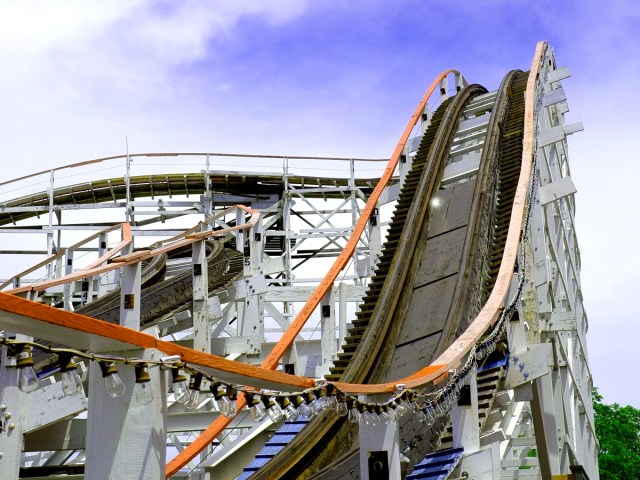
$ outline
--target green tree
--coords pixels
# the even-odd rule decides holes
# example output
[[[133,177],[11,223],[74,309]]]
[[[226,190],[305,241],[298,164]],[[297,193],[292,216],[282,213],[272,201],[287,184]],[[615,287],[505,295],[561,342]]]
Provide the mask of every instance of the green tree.
[[[593,401],[596,435],[600,444],[600,453],[598,457],[600,480],[619,480],[640,479],[640,410],[630,406],[621,407],[618,403],[608,404],[602,402],[603,398],[595,388],[593,394]]]

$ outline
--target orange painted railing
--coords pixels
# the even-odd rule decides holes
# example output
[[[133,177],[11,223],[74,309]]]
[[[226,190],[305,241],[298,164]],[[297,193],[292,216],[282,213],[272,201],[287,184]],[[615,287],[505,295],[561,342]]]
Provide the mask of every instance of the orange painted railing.
[[[131,242],[131,229],[128,223],[122,224],[123,230],[123,240],[111,250],[87,267],[61,277],[50,280],[43,281],[5,291],[5,293],[16,294],[32,291],[41,291],[51,287],[68,283],[108,272],[139,261],[154,257],[208,238],[225,235],[240,230],[247,230],[254,226],[260,217],[260,213],[243,205],[235,205],[198,224],[206,223],[230,211],[234,208],[243,210],[251,215],[246,223],[218,230],[196,231],[197,226],[169,240],[176,240],[171,243],[155,248],[131,253],[114,258],[110,264],[104,263]]]

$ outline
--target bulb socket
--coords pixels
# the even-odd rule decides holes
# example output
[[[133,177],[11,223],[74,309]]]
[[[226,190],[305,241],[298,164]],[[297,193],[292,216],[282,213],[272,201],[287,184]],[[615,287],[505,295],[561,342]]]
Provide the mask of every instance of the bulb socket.
[[[136,383],[146,383],[151,381],[148,369],[148,365],[145,363],[140,363],[135,366]]]
[[[194,390],[198,390],[199,392],[202,382],[203,378],[203,374],[198,372],[197,372],[191,376],[189,383],[189,389]]]
[[[20,368],[33,367],[34,363],[32,356],[32,347],[28,345],[23,345],[20,350],[16,357],[16,366]]]
[[[115,364],[115,362],[106,362],[100,361],[99,364],[102,374],[103,378],[105,378],[118,372],[118,370]]]
[[[77,364],[74,362],[72,354],[67,352],[58,352],[58,358],[61,372],[65,372],[74,370],[77,368]]]

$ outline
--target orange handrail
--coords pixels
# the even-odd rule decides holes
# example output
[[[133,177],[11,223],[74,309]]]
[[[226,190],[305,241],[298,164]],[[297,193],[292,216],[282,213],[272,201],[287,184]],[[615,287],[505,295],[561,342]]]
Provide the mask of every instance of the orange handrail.
[[[291,346],[295,339],[322,299],[330,289],[339,274],[347,264],[354,252],[357,244],[384,189],[392,177],[406,143],[414,127],[420,118],[429,99],[442,80],[452,73],[459,75],[459,71],[450,69],[443,72],[432,82],[412,115],[397,144],[382,176],[369,198],[353,231],[345,247],[332,266],[288,328],[264,361],[261,366],[266,369],[275,370],[279,364],[280,359]],[[167,464],[166,477],[168,478],[189,462],[205,448],[230,424],[231,420],[220,416],[206,429],[194,441]],[[239,396],[236,405],[237,410],[241,409],[247,404],[243,396]]]
[[[6,319],[9,325],[24,317],[36,320],[42,324],[32,324],[27,327],[23,326],[22,332],[34,336],[41,332],[44,325],[51,334],[52,328],[58,328],[56,334],[59,338],[63,329],[69,329],[95,336],[107,338],[144,349],[156,349],[168,355],[179,355],[184,362],[213,369],[228,375],[245,377],[247,384],[253,379],[259,379],[262,384],[278,383],[285,388],[295,387],[300,390],[313,387],[315,383],[313,379],[267,370],[244,363],[230,360],[211,354],[204,353],[170,342],[158,339],[151,335],[118,325],[31,301],[20,297],[0,292],[0,310],[10,314]],[[96,343],[88,338],[86,344]]]
[[[504,307],[504,303],[510,286],[526,213],[527,203],[534,162],[534,125],[536,83],[541,66],[541,62],[547,46],[547,42],[539,42],[536,47],[525,94],[525,104],[522,159],[519,179],[514,198],[505,248],[496,282],[486,303],[472,323],[432,364],[405,378],[384,384],[357,385],[337,382],[336,386],[343,391],[354,394],[361,393],[376,393],[394,390],[399,383],[409,388],[414,388],[428,383],[447,373],[449,369],[457,367],[461,361],[491,325],[497,321]]]
[[[131,232],[129,223],[123,223],[123,240],[112,250],[88,267],[58,278],[34,283],[5,291],[5,293],[12,294],[44,290],[51,287],[72,282],[105,273],[109,271],[159,255],[210,237],[225,235],[234,231],[248,229],[254,226],[261,215],[258,211],[242,205],[233,206],[252,215],[246,223],[218,230],[209,230],[200,232],[190,233],[184,238],[173,243],[148,250],[130,253],[113,259],[110,264],[102,264],[104,260],[108,259],[125,246],[131,243]]]

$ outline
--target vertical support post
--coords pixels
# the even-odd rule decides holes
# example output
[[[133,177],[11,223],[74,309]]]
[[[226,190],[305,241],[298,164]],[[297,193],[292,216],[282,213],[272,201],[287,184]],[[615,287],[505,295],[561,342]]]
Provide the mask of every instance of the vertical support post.
[[[370,480],[397,479],[401,478],[399,436],[399,429],[396,419],[387,425],[382,422],[376,426],[367,425],[361,417],[359,425],[360,459],[360,476],[361,480]]]
[[[320,303],[321,323],[321,364],[316,367],[316,377],[321,377],[329,373],[336,351],[335,307],[335,297],[334,290],[332,287],[328,293],[323,297]]]
[[[533,422],[536,435],[536,442],[539,462],[542,478],[550,478],[561,473],[559,453],[560,449],[560,440],[558,437],[558,428],[555,417],[556,413],[554,405],[554,397],[552,377],[554,373],[552,370],[549,374],[542,376],[532,381],[533,391],[533,399],[531,405]]]
[[[63,285],[63,302],[65,310],[69,311],[73,310],[72,301],[72,293],[71,288],[73,284],[68,282]],[[65,249],[64,262],[64,275],[70,275],[73,271],[73,265],[74,251],[69,249]]]
[[[157,368],[149,369],[154,398],[150,405],[137,405],[134,397],[135,379],[134,369],[127,365],[120,366],[118,372],[126,386],[126,391],[121,397],[113,398],[108,395],[99,367],[92,362],[90,369],[89,394],[89,411],[87,427],[87,439],[85,480],[100,480],[108,478],[112,480],[140,479],[149,480],[164,478],[166,458],[166,398],[164,394],[167,390],[166,375]],[[146,351],[143,358],[157,360],[160,355],[155,351]],[[139,356],[141,352],[128,352],[133,356]]]
[[[100,275],[96,275],[90,278],[89,299],[91,300],[94,292],[97,292],[99,296],[101,293],[101,280]],[[98,248],[97,252],[98,258],[102,257],[107,251],[107,245],[108,247],[107,238],[107,234],[103,233],[98,236]]]
[[[151,382],[154,398],[150,405],[137,405],[134,394],[135,384],[135,370],[127,365],[119,366],[119,373],[126,387],[124,395],[113,399],[107,392],[100,368],[95,361],[90,365],[89,398],[85,478],[89,480],[105,479],[122,480],[133,478],[149,480],[160,478],[164,475],[166,455],[166,376],[157,368],[150,369]],[[121,280],[120,325],[136,330],[140,330],[140,307],[141,261],[124,267]],[[159,356],[159,352],[152,350],[144,351],[143,358],[152,360]],[[132,356],[140,356],[140,352],[127,352]]]
[[[27,395],[20,391],[17,385],[18,375],[18,370],[13,359],[8,358],[8,348],[5,346],[1,348],[0,356],[0,427],[0,477],[5,478],[19,478],[19,473],[21,462],[21,456],[24,444],[23,428],[24,410]],[[31,338],[16,335],[16,339],[31,340]]]
[[[209,324],[208,305],[208,268],[206,254],[206,244],[204,240],[192,244],[192,260],[193,298],[192,303],[193,317],[194,349],[201,352],[210,353],[211,347],[211,332]]]
[[[266,282],[264,278],[263,257],[263,239],[262,224],[259,220],[242,238],[248,240],[249,248],[248,256],[245,252],[244,263],[244,278],[237,283],[238,289],[241,294],[236,302],[238,317],[238,335],[244,337],[246,341],[242,341],[247,355],[255,355],[260,353],[262,344],[264,340],[264,303],[263,298],[266,291]],[[237,214],[238,222],[244,222],[244,211],[240,210]]]
[[[441,104],[449,97],[448,92],[448,76],[445,76],[440,82],[439,86],[440,94],[440,104]]]
[[[374,210],[368,223],[369,227],[369,253],[370,271],[372,275],[375,268],[376,268],[382,248],[382,243],[380,223],[381,223],[380,213],[380,208],[378,205]]]
[[[121,281],[120,319],[120,325],[136,330],[140,330],[141,276],[142,267],[140,261],[130,265],[126,265],[123,269]]]
[[[236,250],[240,252],[244,252],[245,234],[243,230],[238,230],[235,232],[236,240]],[[244,220],[245,212],[239,208],[236,212],[236,225],[238,226],[244,224]]]
[[[430,106],[428,102],[427,102],[423,110],[421,118],[421,129],[423,136],[431,122],[430,113]]]
[[[339,337],[338,345],[344,345],[344,340],[347,334],[347,284],[343,282],[340,282],[338,291],[339,291]]]
[[[468,376],[462,388],[460,396],[452,407],[453,439],[453,444],[454,448],[463,448],[466,454],[477,452],[480,448],[480,438],[478,408],[477,378],[475,373],[471,372]]]
[[[126,139],[127,157],[126,155],[125,175],[126,197],[126,211],[125,213],[127,222],[133,223],[133,214],[131,206],[130,183],[130,164],[131,162],[129,154],[128,145],[128,139]]]
[[[48,192],[49,194],[49,201],[48,224],[49,230],[47,233],[47,256],[49,257],[53,255],[54,246],[53,231],[54,200],[54,170],[51,170],[50,175],[50,179]],[[52,279],[54,274],[53,266],[48,262],[47,267],[47,279]]]
[[[358,220],[357,201],[356,195],[355,172],[355,161],[351,158],[349,162],[350,172],[349,182],[350,200],[350,205],[352,220],[352,225],[356,224]],[[360,249],[357,243],[353,258],[353,269],[355,281],[358,284],[362,283],[359,277],[357,261]]]

